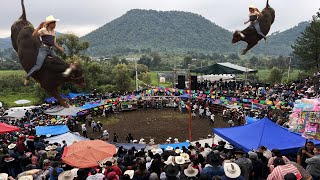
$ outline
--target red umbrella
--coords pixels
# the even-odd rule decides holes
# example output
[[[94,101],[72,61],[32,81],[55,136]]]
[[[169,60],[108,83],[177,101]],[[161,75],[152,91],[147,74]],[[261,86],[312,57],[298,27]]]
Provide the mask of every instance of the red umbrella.
[[[85,168],[94,167],[98,166],[98,162],[106,158],[111,157],[116,153],[116,147],[113,145],[100,140],[88,140],[84,141],[78,142],[66,147],[62,156],[62,161],[71,166],[79,168]]]
[[[12,132],[16,132],[21,130],[21,129],[15,126],[10,125],[5,123],[0,123],[0,134],[2,134]]]

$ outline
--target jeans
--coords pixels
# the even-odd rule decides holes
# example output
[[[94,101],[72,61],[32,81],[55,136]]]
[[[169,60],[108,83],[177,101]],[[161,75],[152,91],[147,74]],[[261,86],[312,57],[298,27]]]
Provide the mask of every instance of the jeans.
[[[253,26],[256,30],[258,34],[262,36],[263,38],[267,38],[266,37],[262,32],[260,28],[259,22],[258,21],[254,21],[256,22],[253,22]]]
[[[40,70],[44,62],[45,58],[49,55],[53,57],[56,57],[56,54],[53,49],[48,47],[42,46],[39,49],[39,51],[36,62],[35,66],[28,72],[27,77],[27,78],[31,77],[32,74],[36,71]]]

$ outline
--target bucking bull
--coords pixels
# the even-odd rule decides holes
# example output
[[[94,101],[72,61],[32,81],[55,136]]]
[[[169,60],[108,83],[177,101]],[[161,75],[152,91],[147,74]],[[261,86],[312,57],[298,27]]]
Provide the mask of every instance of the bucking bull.
[[[57,99],[61,105],[65,107],[69,107],[65,99],[63,99],[58,91],[58,87],[65,82],[72,82],[84,88],[85,83],[82,71],[79,65],[76,65],[76,69],[71,72],[69,76],[65,77],[61,74],[70,66],[67,63],[57,57],[46,57],[46,58],[40,70],[32,74],[32,76],[36,81],[40,83],[41,87]],[[34,29],[33,25],[27,20],[26,15],[24,4],[24,0],[21,0],[22,10],[22,14],[20,18],[11,26],[11,37],[12,45],[15,50],[18,54],[19,59],[22,66],[25,71],[29,72],[31,68],[35,65],[39,49],[41,45],[40,38],[32,36]]]
[[[254,27],[250,26],[248,27],[242,31],[235,31],[233,35],[232,43],[235,43],[240,41],[244,41],[248,44],[247,45],[246,49],[243,50],[242,55],[246,54],[248,50],[249,50],[257,44],[263,37],[257,33],[257,32]],[[275,19],[275,12],[273,8],[271,7],[270,6],[268,2],[270,0],[267,0],[266,6],[262,11],[262,16],[257,19],[258,23],[259,21],[260,28],[263,34],[266,35],[267,35]]]

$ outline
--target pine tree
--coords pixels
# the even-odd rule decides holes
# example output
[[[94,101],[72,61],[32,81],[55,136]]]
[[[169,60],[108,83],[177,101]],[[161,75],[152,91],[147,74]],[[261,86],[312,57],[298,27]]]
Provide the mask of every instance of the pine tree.
[[[302,36],[298,37],[295,43],[292,47],[294,51],[293,52],[293,53],[296,57],[300,59],[300,63],[301,68],[310,70],[315,68],[319,69],[320,67],[320,12],[317,12],[317,14],[313,16],[313,19],[309,26],[308,26],[302,34]]]

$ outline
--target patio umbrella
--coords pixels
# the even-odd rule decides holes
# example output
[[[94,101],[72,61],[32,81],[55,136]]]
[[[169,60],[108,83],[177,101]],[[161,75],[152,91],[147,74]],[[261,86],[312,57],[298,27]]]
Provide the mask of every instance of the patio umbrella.
[[[18,100],[13,103],[17,104],[26,104],[32,102],[28,100],[23,99],[25,100]]]
[[[85,141],[77,142],[65,148],[62,157],[62,161],[67,164],[74,167],[81,168],[85,168],[94,167],[98,166],[99,161],[101,161],[106,158],[111,157],[116,153],[116,149],[115,145],[110,144],[100,140],[87,140]]]

